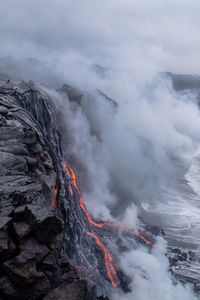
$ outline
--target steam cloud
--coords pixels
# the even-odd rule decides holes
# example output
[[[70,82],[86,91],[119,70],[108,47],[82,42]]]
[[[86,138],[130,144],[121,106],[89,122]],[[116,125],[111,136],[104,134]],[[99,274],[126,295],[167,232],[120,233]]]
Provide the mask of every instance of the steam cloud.
[[[188,165],[188,157],[198,149],[200,138],[199,132],[200,120],[197,105],[186,98],[182,100],[174,93],[166,76],[158,73],[165,71],[194,73],[199,72],[197,61],[200,60],[200,42],[198,38],[199,16],[197,12],[200,4],[197,0],[186,1],[170,0],[166,2],[157,0],[134,2],[130,0],[106,1],[89,0],[85,1],[71,0],[26,1],[2,0],[0,6],[0,16],[1,22],[0,33],[1,39],[0,60],[1,72],[25,79],[32,79],[47,86],[46,90],[56,99],[58,107],[65,111],[67,133],[66,137],[68,158],[76,162],[83,193],[89,211],[95,217],[122,223],[136,229],[138,225],[137,215],[142,213],[144,205],[154,205],[163,201],[160,195],[160,186],[170,184],[175,171],[174,161],[178,160],[184,165]],[[118,291],[113,295],[113,299],[160,300],[171,300],[176,299],[191,300],[196,298],[188,286],[174,285],[168,271],[168,262],[165,256],[166,244],[160,237],[155,248],[150,255],[144,248],[130,251],[120,257],[121,268],[133,279],[131,283],[132,293],[123,295]],[[82,107],[76,106],[51,89],[58,86],[65,81],[86,91]],[[118,102],[118,109],[114,109],[97,91],[98,87]],[[160,222],[160,218],[150,221],[156,224]]]

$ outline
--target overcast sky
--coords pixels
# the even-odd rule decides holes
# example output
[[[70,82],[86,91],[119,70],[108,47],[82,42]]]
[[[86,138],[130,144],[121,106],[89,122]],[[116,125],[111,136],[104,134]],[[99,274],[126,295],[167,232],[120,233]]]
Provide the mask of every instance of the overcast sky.
[[[123,0],[87,0],[83,1],[77,0],[17,0],[0,0],[0,25],[1,47],[0,56],[10,55],[20,57],[30,56],[35,57],[52,57],[57,58],[72,54],[106,65],[114,63],[119,60],[126,66],[134,66],[135,61],[141,60],[150,64],[152,69],[163,71],[167,70],[179,73],[200,73],[200,41],[199,37],[200,21],[199,17],[200,9],[200,0],[151,0],[147,1]]]

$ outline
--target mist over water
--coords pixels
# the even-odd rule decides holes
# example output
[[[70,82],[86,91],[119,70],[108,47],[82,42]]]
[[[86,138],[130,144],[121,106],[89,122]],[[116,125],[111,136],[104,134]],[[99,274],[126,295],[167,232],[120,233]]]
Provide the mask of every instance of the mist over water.
[[[176,177],[184,178],[191,164],[191,158],[193,154],[199,147],[199,141],[198,130],[200,123],[198,107],[195,103],[185,99],[181,99],[174,93],[168,80],[165,76],[161,75],[155,79],[142,95],[135,98],[127,97],[126,104],[118,98],[118,109],[114,108],[114,106],[93,90],[89,96],[86,92],[81,106],[62,98],[59,94],[53,95],[56,99],[60,99],[63,107],[66,125],[70,133],[66,139],[67,159],[75,164],[85,203],[90,214],[98,220],[117,222],[134,229],[139,228],[137,216],[148,223],[163,228],[174,227],[175,230],[189,226],[190,216],[198,218],[193,212],[188,199],[181,199],[182,190],[176,184]],[[136,250],[131,249],[125,253],[121,254],[120,261],[120,266],[125,273],[133,279],[131,285],[132,293],[122,294],[119,290],[113,295],[113,299],[161,299],[164,292],[164,299],[196,299],[190,287],[181,285],[174,281],[168,270],[169,266],[168,260],[165,255],[166,251],[166,243],[162,238],[158,238],[155,249],[150,253],[144,248]],[[172,191],[174,195],[174,202],[170,199]],[[189,118],[194,121],[188,125]]]
[[[189,199],[180,200],[180,189],[175,183],[178,177],[184,178],[187,172],[186,180],[190,181],[196,170],[190,166],[194,161],[193,156],[199,148],[200,136],[199,132],[200,124],[199,110],[192,95],[181,97],[174,92],[168,76],[162,73],[166,71],[181,73],[199,73],[198,67],[200,44],[198,39],[199,17],[197,12],[200,7],[199,1],[162,1],[152,0],[147,4],[144,0],[137,4],[130,0],[108,1],[87,0],[83,2],[76,0],[41,1],[3,0],[0,5],[1,28],[0,73],[27,80],[33,80],[54,98],[55,104],[62,114],[63,129],[63,142],[66,147],[66,159],[73,163],[77,172],[79,182],[88,211],[98,220],[114,221],[135,229],[139,228],[139,219],[164,228],[171,224],[176,228],[187,225],[188,219],[183,218],[183,212],[191,213]],[[131,249],[120,256],[120,267],[132,280],[130,284],[132,292],[125,295],[117,289],[112,299],[159,300],[171,300],[175,299],[192,300],[195,296],[189,287],[176,283],[168,271],[169,265],[166,254],[166,242],[159,237],[155,247],[150,254],[143,246],[136,250]],[[65,82],[80,89],[84,95],[81,106],[71,102],[66,96],[54,91]],[[119,106],[116,107],[97,91],[98,89],[116,101]],[[196,193],[200,190],[190,184]]]

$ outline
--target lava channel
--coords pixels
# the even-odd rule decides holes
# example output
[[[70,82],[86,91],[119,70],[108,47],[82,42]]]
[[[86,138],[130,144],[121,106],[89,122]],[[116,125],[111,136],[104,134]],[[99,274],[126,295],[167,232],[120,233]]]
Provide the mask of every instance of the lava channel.
[[[53,201],[52,206],[55,207],[56,199],[56,197],[58,193],[58,189],[59,188],[55,187],[55,196]]]
[[[95,239],[96,243],[99,247],[103,249],[104,253],[105,264],[106,266],[107,274],[110,280],[113,287],[117,287],[118,283],[118,278],[115,270],[112,264],[112,258],[108,250],[100,241],[98,237],[94,234],[90,232],[87,232],[87,234],[91,236]]]
[[[73,185],[77,192],[80,198],[79,199],[79,204],[81,208],[85,214],[89,222],[93,225],[98,228],[102,228],[106,226],[118,228],[126,232],[138,237],[143,240],[146,244],[151,245],[152,249],[156,246],[153,244],[144,237],[141,233],[146,233],[142,231],[141,231],[137,233],[134,231],[127,228],[122,225],[114,223],[107,222],[101,223],[95,223],[90,216],[84,204],[82,196],[80,191],[76,182],[76,177],[74,172],[70,166],[67,166],[70,168],[68,169],[66,164],[64,162],[64,167],[66,171],[67,176],[71,179],[72,179]],[[100,241],[98,237],[94,234],[90,232],[86,233],[91,236],[95,239],[96,243],[99,247],[103,249],[104,253],[105,263],[107,271],[107,274],[110,280],[113,287],[116,287],[118,283],[118,278],[116,272],[112,263],[112,258],[108,250]],[[69,191],[72,196],[73,196],[73,190],[71,186],[71,184],[69,184]]]
[[[149,245],[153,248],[155,248],[155,245],[153,244],[144,237],[141,233],[145,233],[144,231],[140,231],[140,233],[137,233],[133,230],[131,230],[122,225],[114,223],[108,222],[100,223],[95,223],[91,218],[85,206],[79,189],[76,182],[76,177],[74,172],[70,166],[68,171],[67,167],[65,163],[64,166],[68,176],[72,178],[74,186],[78,193],[80,197],[79,200],[79,204],[81,208],[84,212],[89,222],[96,227],[101,228],[106,227],[104,226],[114,227],[118,228],[126,232],[136,236],[143,240],[145,243]],[[69,190],[71,190],[71,186],[69,184]],[[69,171],[70,169],[70,173]]]

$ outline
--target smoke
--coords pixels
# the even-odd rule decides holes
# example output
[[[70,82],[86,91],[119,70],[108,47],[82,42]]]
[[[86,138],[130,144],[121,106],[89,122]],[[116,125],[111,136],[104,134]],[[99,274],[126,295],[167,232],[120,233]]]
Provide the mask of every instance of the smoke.
[[[115,295],[113,299],[118,300],[118,299],[127,300],[133,299],[142,300],[154,299],[173,300],[179,299],[188,300],[197,299],[192,295],[192,291],[188,287],[184,288],[179,284],[173,282],[173,278],[170,278],[168,271],[168,260],[164,255],[166,246],[164,241],[160,237],[157,241],[157,247],[152,251],[152,255],[143,249],[143,251],[140,249],[126,253],[122,259],[122,265],[125,271],[130,277],[135,279],[132,282],[132,292],[126,295]]]
[[[66,135],[67,160],[72,162],[77,168],[77,172],[84,200],[91,215],[97,219],[107,221],[118,222],[130,228],[137,229],[138,225],[137,214],[142,215],[142,202],[154,207],[164,201],[167,208],[166,199],[162,199],[161,192],[162,185],[168,186],[172,183],[175,177],[177,166],[174,161],[179,161],[184,166],[188,165],[187,156],[194,152],[199,146],[199,138],[198,129],[200,125],[199,111],[195,103],[190,101],[180,99],[172,90],[166,77],[160,76],[141,93],[135,93],[135,97],[128,97],[128,93],[124,94],[127,98],[124,106],[124,101],[119,99],[117,109],[103,97],[94,91],[92,95],[85,93],[81,106],[58,94],[51,95],[60,100],[63,106],[60,110],[65,111],[66,125],[70,133]],[[132,280],[130,287],[133,292],[126,295],[117,292],[113,295],[113,299],[164,299],[168,300],[180,298],[186,299],[196,299],[189,287],[184,287],[176,283],[170,275],[168,261],[165,255],[166,249],[166,243],[162,240],[158,239],[156,246],[151,255],[145,248],[129,251],[121,255],[120,264],[122,269]],[[172,222],[162,217],[162,212],[160,210],[155,220],[150,220],[150,224],[155,224],[161,227]],[[175,222],[182,224],[180,220],[176,218]],[[188,120],[193,121],[188,124]]]
[[[27,1],[2,0],[0,6],[0,35],[1,39],[0,60],[0,72],[11,76],[35,81],[46,86],[46,90],[53,96],[64,123],[63,143],[66,147],[66,158],[75,165],[83,194],[88,209],[95,218],[119,222],[134,229],[138,227],[138,215],[145,221],[144,207],[156,208],[159,204],[167,200],[161,197],[161,187],[172,185],[178,171],[183,178],[184,172],[177,170],[177,162],[186,169],[189,163],[188,157],[197,150],[200,140],[199,132],[200,120],[197,106],[186,98],[182,99],[174,93],[168,78],[159,72],[168,71],[182,73],[195,73],[200,71],[197,62],[200,58],[200,42],[198,38],[199,16],[197,12],[200,4],[197,0],[186,1],[172,0],[166,2],[157,0],[134,2],[130,0],[106,1],[88,0],[83,2],[76,0],[61,0]],[[194,297],[188,287],[174,284],[168,272],[168,261],[165,256],[166,246],[163,240],[159,240],[156,249],[150,254],[143,248],[132,250],[120,256],[120,266],[131,279],[132,294],[122,295],[113,295],[113,299],[167,299],[193,299]],[[84,96],[81,105],[69,101],[67,96],[51,90],[58,87],[65,82],[77,87]],[[168,223],[159,215],[149,221],[153,224]],[[118,103],[117,107],[96,90],[101,90]]]

